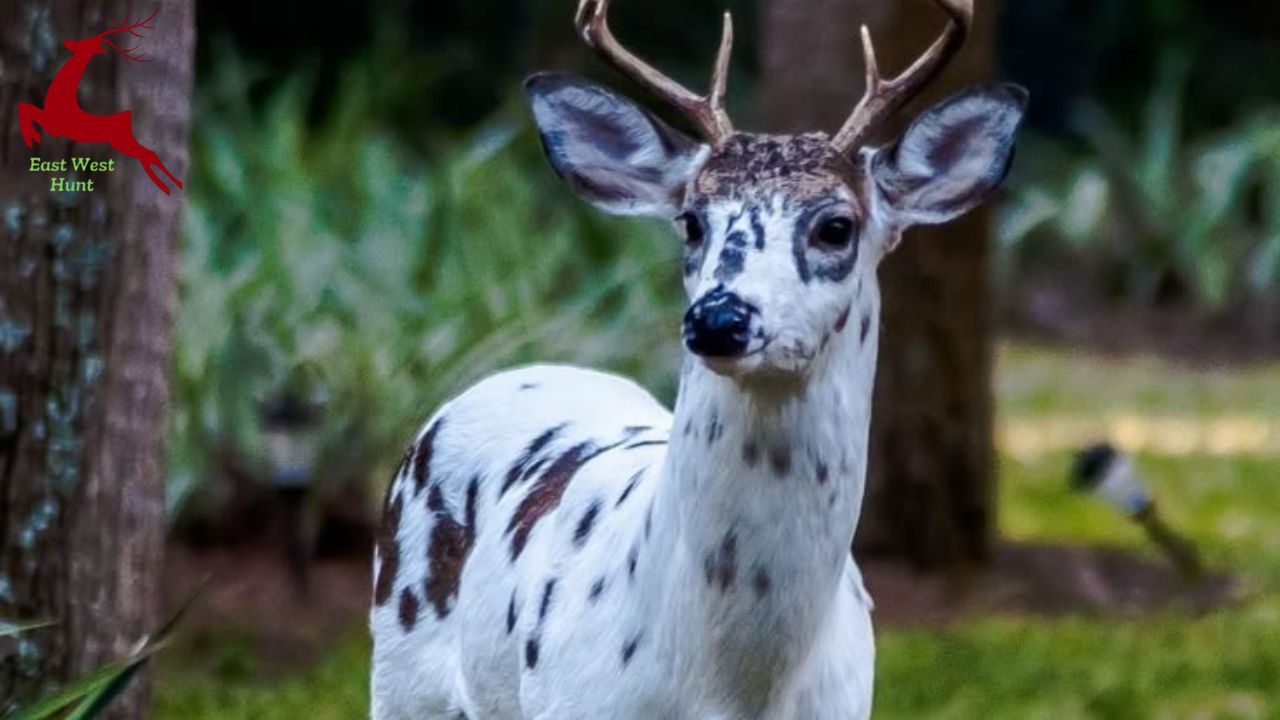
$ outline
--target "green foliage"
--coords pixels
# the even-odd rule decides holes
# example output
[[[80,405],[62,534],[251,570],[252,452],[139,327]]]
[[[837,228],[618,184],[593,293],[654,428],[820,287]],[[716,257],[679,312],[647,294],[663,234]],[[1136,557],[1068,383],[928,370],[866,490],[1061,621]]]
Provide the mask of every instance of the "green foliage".
[[[0,639],[11,638],[34,630],[41,629],[51,626],[53,623],[40,621],[34,622],[16,622],[0,619]]]
[[[366,632],[340,638],[331,651],[303,673],[285,678],[268,678],[261,675],[248,676],[238,671],[219,671],[212,675],[179,666],[170,668],[160,675],[153,714],[156,720],[349,720],[369,716],[368,686],[370,647]]]
[[[106,664],[31,706],[6,716],[6,720],[92,720],[102,715],[129,687],[136,676],[154,655],[169,645],[173,634],[202,592],[203,585],[192,593],[184,604],[154,632],[143,639],[127,657]],[[2,623],[9,635],[49,626],[45,623],[15,625]]]
[[[678,244],[654,225],[603,218],[573,199],[546,167],[522,116],[512,112],[430,158],[415,157],[366,116],[369,77],[348,76],[324,121],[308,125],[309,87],[296,81],[279,90],[256,112],[242,94],[251,73],[229,60],[202,99],[192,143],[192,183],[183,242],[182,301],[178,322],[172,495],[175,506],[206,477],[219,449],[255,458],[263,449],[255,407],[281,388],[302,386],[325,407],[319,467],[331,478],[389,471],[418,424],[446,397],[495,369],[521,363],[571,360],[623,371],[669,393],[676,358],[654,350],[674,347],[678,316]]]
[[[1190,63],[1183,56],[1169,56],[1136,133],[1130,134],[1102,107],[1087,105],[1079,115],[1089,153],[1082,159],[1073,151],[1043,142],[1031,142],[1023,159],[1030,167],[1016,176],[1012,200],[1001,209],[998,239],[1012,267],[1048,244],[1093,254],[1119,269],[1119,293],[1124,299],[1150,303],[1171,285],[1189,290],[1192,298],[1211,308],[1280,289],[1280,139],[1280,110],[1263,111],[1212,136],[1190,140],[1183,133],[1184,93]],[[1265,198],[1261,207],[1254,198]]]

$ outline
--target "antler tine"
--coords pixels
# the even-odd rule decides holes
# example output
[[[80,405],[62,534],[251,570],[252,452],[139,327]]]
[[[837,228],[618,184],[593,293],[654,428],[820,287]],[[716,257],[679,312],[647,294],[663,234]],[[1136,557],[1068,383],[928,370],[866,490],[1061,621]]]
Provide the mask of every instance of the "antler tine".
[[[126,59],[126,63],[136,62],[143,63],[151,62],[151,59],[146,58],[144,54],[133,55],[133,53],[141,48],[141,44],[126,49],[120,47],[107,38],[104,37],[100,39]]]
[[[845,152],[857,149],[894,113],[913,98],[938,75],[955,56],[964,44],[973,21],[973,0],[933,0],[950,16],[949,24],[940,37],[908,68],[895,78],[886,81],[880,74],[870,30],[864,25],[861,31],[866,69],[866,88],[863,96],[851,115],[833,139],[833,145]]]
[[[724,103],[733,39],[732,17],[725,12],[721,43],[716,58],[708,94],[700,96],[676,82],[629,51],[618,42],[610,30],[607,17],[609,0],[581,0],[575,16],[575,24],[587,44],[609,63],[663,101],[681,111],[701,132],[709,142],[718,143],[734,133],[732,123],[724,108]]]
[[[153,21],[159,12],[160,6],[157,4],[150,15],[145,18],[132,22],[128,21],[128,16],[117,26],[111,26],[106,30],[102,32],[99,36],[104,38],[108,35],[120,32],[128,32],[136,37],[145,39],[145,36],[137,32],[138,28],[149,30],[155,29],[150,23]]]
[[[731,13],[726,11],[723,17],[722,33],[721,42],[713,69],[711,87],[707,100],[709,106],[723,116],[726,133],[732,133],[732,126],[724,110],[724,99],[726,94],[731,55],[734,38],[734,32]]]

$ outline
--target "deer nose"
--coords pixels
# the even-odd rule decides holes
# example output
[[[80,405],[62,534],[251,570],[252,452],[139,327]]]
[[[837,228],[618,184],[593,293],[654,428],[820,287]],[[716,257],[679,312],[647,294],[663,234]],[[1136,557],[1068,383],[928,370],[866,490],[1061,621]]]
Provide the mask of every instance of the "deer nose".
[[[721,287],[713,290],[694,303],[685,314],[683,332],[685,345],[693,353],[704,357],[729,358],[741,356],[746,350],[750,340],[750,328],[752,316],[757,312],[755,308],[735,294],[727,291]]]

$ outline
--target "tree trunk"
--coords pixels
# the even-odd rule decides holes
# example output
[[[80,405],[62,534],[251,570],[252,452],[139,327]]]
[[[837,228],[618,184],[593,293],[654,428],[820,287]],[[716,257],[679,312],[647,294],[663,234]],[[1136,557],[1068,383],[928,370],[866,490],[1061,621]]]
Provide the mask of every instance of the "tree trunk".
[[[163,456],[182,191],[166,196],[146,177],[138,163],[103,144],[83,145],[45,136],[31,151],[21,141],[16,108],[20,100],[43,106],[45,89],[69,54],[61,41],[89,37],[124,18],[145,16],[153,5],[120,0],[31,2],[20,0],[0,5],[0,303],[0,619],[51,620],[55,626],[0,643],[0,714],[127,652],[155,624],[165,524]],[[185,176],[194,37],[192,1],[168,0],[142,43],[150,63],[129,66],[113,51],[95,56],[80,86],[80,105],[96,115],[131,110],[133,132],[180,178]],[[74,174],[29,172],[32,156],[50,160],[77,157],[116,161],[114,173],[80,173],[76,179],[94,179],[91,192],[51,192],[51,178]],[[148,702],[146,684],[140,683],[112,707],[109,718],[144,718]]]
[[[920,566],[957,566],[985,559],[994,531],[994,470],[992,433],[990,301],[987,288],[989,253],[987,212],[979,211],[939,229],[914,230],[880,270],[884,299],[883,333],[873,415],[870,465],[866,503],[857,543],[861,552],[906,556]],[[872,28],[883,74],[896,74],[926,48],[944,27],[945,16],[931,0],[769,0],[763,14],[763,107],[771,128],[790,131],[821,129],[832,132],[851,111],[862,91],[863,67],[856,29],[861,21]],[[978,0],[975,31],[962,55],[924,97],[902,113],[904,118],[960,87],[990,79],[993,69],[994,0]]]

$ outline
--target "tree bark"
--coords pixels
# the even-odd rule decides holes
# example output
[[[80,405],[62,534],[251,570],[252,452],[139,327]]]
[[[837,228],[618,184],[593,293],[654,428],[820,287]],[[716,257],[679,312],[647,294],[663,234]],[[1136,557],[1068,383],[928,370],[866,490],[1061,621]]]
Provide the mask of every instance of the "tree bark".
[[[994,458],[992,428],[988,215],[981,210],[941,228],[914,230],[880,270],[883,293],[883,331],[872,424],[871,454],[866,503],[856,544],[861,552],[905,556],[920,566],[955,566],[985,560],[994,532]],[[943,27],[945,17],[931,0],[768,0],[763,21],[763,112],[772,129],[791,131],[822,129],[833,133],[857,102],[863,87],[862,56],[856,30],[861,21],[872,27],[882,73],[894,75],[925,50]],[[901,114],[908,119],[926,105],[964,86],[988,80],[993,71],[994,0],[977,0],[976,28],[961,56],[924,96]]]
[[[166,196],[146,177],[138,163],[103,144],[83,145],[48,137],[29,151],[20,138],[16,107],[20,100],[43,106],[45,89],[69,54],[61,41],[89,37],[124,18],[145,16],[154,6],[122,0],[32,2],[21,0],[0,6],[0,559],[0,619],[49,620],[55,625],[0,644],[0,715],[128,651],[155,625],[165,528],[163,440],[165,436],[182,191]],[[133,131],[179,178],[185,177],[194,36],[192,0],[168,0],[142,43],[151,63],[128,65],[112,51],[94,57],[80,86],[80,105],[95,115],[131,110]],[[93,192],[51,192],[50,178],[75,174],[29,172],[33,155],[48,160],[77,157],[116,161],[114,173],[80,173],[79,178],[95,180]],[[148,701],[146,682],[138,682],[106,715],[116,719],[145,717]]]

